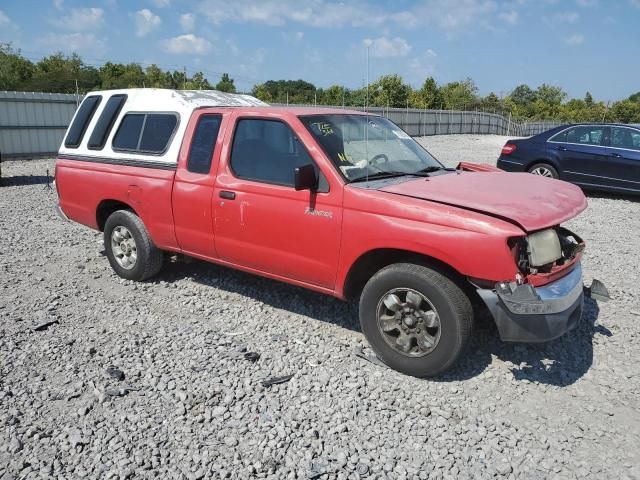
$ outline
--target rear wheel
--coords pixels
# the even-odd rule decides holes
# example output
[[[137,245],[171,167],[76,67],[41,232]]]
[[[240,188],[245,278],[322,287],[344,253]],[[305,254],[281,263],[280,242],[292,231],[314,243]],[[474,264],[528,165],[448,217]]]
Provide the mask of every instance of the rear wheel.
[[[104,242],[108,260],[116,273],[122,278],[139,281],[147,279],[158,273],[162,266],[163,252],[154,245],[141,219],[131,211],[125,210],[118,210],[109,216],[105,224],[104,233]]]
[[[538,163],[531,166],[528,170],[528,172],[536,175],[545,176],[543,177],[558,179],[559,177],[558,171],[551,165],[547,163]]]
[[[473,317],[471,304],[468,298],[457,285],[441,273],[423,266],[403,263],[391,265],[379,271],[366,284],[360,299],[360,321],[363,332],[374,350],[384,363],[390,367],[403,373],[418,377],[434,376],[444,371],[454,363],[464,349],[471,332]]]

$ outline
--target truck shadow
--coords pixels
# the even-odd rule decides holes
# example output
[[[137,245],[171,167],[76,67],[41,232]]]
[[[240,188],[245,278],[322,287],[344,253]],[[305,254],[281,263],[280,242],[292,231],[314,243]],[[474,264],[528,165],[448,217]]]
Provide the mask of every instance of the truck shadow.
[[[590,369],[593,359],[593,338],[595,334],[609,336],[613,335],[607,328],[596,324],[599,313],[598,302],[585,297],[583,320],[575,329],[556,340],[541,344],[502,343],[492,319],[482,319],[478,321],[466,352],[451,370],[431,380],[442,382],[461,381],[485,374],[494,376],[499,370],[486,370],[495,361],[505,362],[515,381],[546,384],[562,387],[573,384]],[[169,283],[185,278],[190,278],[201,284],[217,288],[226,292],[245,296],[284,311],[329,323],[360,333],[357,305],[344,302],[329,296],[279,282],[196,260],[174,262],[167,265],[158,279]],[[354,361],[363,361],[354,357]]]
[[[0,180],[0,187],[24,186],[33,185],[44,185],[49,184],[53,187],[52,183],[53,181],[53,177],[45,175],[15,175],[17,176],[3,177]]]
[[[593,337],[597,334],[609,337],[613,334],[604,326],[596,325],[599,309],[597,302],[590,298],[585,298],[583,319],[575,329],[553,341],[539,344],[507,343],[500,340],[496,327],[491,320],[483,320],[476,329],[467,353],[452,370],[437,378],[438,381],[460,381],[483,374],[489,365],[494,362],[504,362],[515,380],[563,387],[573,384],[587,372],[593,363]]]
[[[157,279],[163,281],[170,282],[188,277],[201,284],[217,288],[226,292],[245,296],[280,310],[333,324],[354,331],[360,331],[357,308],[353,305],[330,296],[308,290],[303,288],[197,260],[188,259],[187,261],[179,261],[166,264]]]

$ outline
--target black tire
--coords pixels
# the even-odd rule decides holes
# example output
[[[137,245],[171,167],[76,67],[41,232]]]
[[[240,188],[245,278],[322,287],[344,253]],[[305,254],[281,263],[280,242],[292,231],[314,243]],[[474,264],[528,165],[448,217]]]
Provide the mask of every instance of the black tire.
[[[473,322],[473,312],[470,300],[458,286],[444,275],[432,269],[417,264],[400,263],[388,266],[376,273],[366,284],[361,295],[359,312],[361,328],[372,348],[383,362],[390,367],[405,374],[417,377],[428,377],[438,375],[452,366],[464,349],[471,333]],[[388,343],[389,335],[382,332],[378,320],[378,310],[384,299],[393,289],[409,289],[419,293],[433,308],[439,318],[440,332],[439,337],[432,350],[422,356],[411,356],[407,353],[402,353]]]
[[[547,170],[551,176],[550,177],[546,175],[541,175],[550,178],[559,179],[559,174],[556,168],[550,164],[545,162],[538,162],[530,167],[527,172],[534,174],[539,174],[534,172],[538,169]]]
[[[140,281],[145,280],[157,274],[161,270],[163,259],[163,252],[154,245],[142,221],[137,215],[130,211],[126,210],[118,210],[110,215],[105,223],[104,234],[104,243],[107,257],[112,268],[120,277],[131,280]],[[113,248],[112,241],[113,230],[124,227],[131,235],[135,243],[135,249],[137,253],[137,257],[133,265],[128,268],[123,267],[116,258]]]

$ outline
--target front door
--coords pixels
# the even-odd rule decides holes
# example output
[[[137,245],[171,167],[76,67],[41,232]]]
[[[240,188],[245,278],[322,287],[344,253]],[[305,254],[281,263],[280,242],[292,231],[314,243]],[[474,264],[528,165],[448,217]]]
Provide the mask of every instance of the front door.
[[[236,265],[330,289],[334,289],[339,251],[342,211],[341,205],[342,191],[341,185],[330,185],[325,177],[289,124],[282,119],[253,117],[236,119],[231,146],[223,155],[215,187],[215,247],[220,258]],[[308,190],[296,191],[294,187],[294,168],[308,164],[314,164],[320,177],[319,191],[313,192]],[[232,139],[230,131],[227,145]]]

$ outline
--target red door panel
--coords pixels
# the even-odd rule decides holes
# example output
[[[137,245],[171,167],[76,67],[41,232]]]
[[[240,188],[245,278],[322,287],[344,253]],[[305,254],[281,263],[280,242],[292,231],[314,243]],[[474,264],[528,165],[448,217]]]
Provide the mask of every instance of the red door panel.
[[[334,287],[338,259],[342,208],[338,205],[332,204],[330,194],[314,194],[308,191],[296,191],[292,188],[246,181],[239,181],[226,174],[219,176],[215,190],[216,200],[215,222],[216,238],[216,249],[221,259],[243,266],[328,288]],[[219,197],[221,191],[234,192],[235,198],[231,200]]]
[[[174,183],[172,197],[176,237],[183,252],[212,259],[217,258],[214,241],[213,208],[213,189],[223,136],[223,132],[225,121],[224,114],[208,109],[194,114],[187,129],[181,151]],[[218,121],[217,128],[204,128],[207,121]],[[201,161],[194,166],[188,161],[198,154]]]
[[[306,144],[306,135],[290,126],[299,124],[297,118],[282,118],[270,114],[269,120],[278,119],[290,127],[295,134],[296,141],[300,141],[319,169],[328,179],[329,191],[325,193],[313,193],[308,190],[296,191],[294,187],[237,178],[232,172],[229,163],[233,142],[234,124],[243,119],[232,119],[226,131],[226,138],[214,191],[215,247],[220,259],[241,266],[326,288],[334,289],[339,255],[342,214],[342,184],[338,183],[323,162],[327,159],[317,158],[317,149]],[[255,161],[264,160],[263,151],[259,148],[254,149]],[[265,168],[259,174],[265,175]]]

